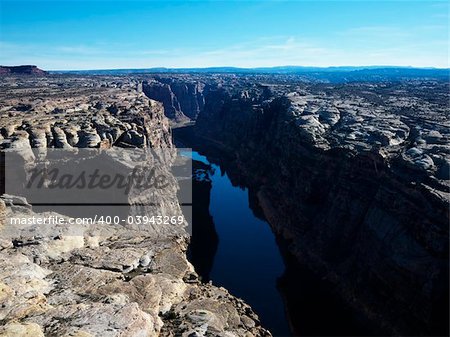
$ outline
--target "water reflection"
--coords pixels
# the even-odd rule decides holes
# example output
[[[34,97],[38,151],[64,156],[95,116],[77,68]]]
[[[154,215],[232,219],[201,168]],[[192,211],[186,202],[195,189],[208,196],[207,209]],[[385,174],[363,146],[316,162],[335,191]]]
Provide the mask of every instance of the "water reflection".
[[[254,215],[249,203],[249,194],[247,189],[233,186],[226,172],[222,171],[218,165],[210,163],[207,158],[194,151],[192,154],[194,166],[199,168],[193,173],[205,181],[204,172],[208,172],[211,189],[210,194],[209,215],[200,206],[198,214],[194,209],[194,217],[193,234],[191,246],[192,262],[201,273],[203,279],[211,279],[216,285],[225,287],[234,295],[241,298],[248,302],[259,316],[263,325],[277,336],[289,336],[290,332],[286,316],[282,297],[276,286],[279,277],[283,274],[284,264],[273,235],[268,224]],[[200,197],[202,202],[206,202],[206,198],[200,195],[206,192],[204,184],[194,181],[194,208]],[[216,242],[217,234],[219,239],[217,249],[213,258],[212,268],[209,273],[210,256],[208,252]],[[205,170],[205,165],[209,165],[211,169]],[[210,223],[211,217],[214,223]],[[201,223],[202,219],[206,222]]]

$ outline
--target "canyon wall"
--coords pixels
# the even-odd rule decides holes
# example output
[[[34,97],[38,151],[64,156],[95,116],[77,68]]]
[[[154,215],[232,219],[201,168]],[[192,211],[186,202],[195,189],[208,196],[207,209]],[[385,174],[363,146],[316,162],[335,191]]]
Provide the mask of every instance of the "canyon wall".
[[[228,87],[211,90],[207,96],[204,110],[199,115],[194,131],[197,144],[202,144],[203,150],[219,150],[227,159],[223,164],[232,180],[255,191],[260,206],[274,231],[289,240],[291,252],[318,274],[334,282],[345,299],[389,333],[398,334],[448,335],[448,249],[449,145],[447,87],[445,83],[390,84],[306,85],[286,89],[280,94],[279,86]]]
[[[153,79],[145,81],[144,80],[142,88],[144,93],[151,99],[159,101],[163,103],[166,116],[173,120],[180,121],[191,119],[195,120],[204,105],[204,94],[205,86],[202,82],[196,81],[192,81],[180,80],[167,77],[156,77]]]

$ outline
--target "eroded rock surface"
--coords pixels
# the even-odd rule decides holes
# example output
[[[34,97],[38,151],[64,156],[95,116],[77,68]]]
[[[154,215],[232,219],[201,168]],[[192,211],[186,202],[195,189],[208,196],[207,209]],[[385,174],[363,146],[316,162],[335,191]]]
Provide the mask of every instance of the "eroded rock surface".
[[[186,259],[185,254],[187,242],[184,229],[180,227],[177,236],[162,236],[164,229],[159,228],[159,234],[98,225],[77,228],[78,235],[73,235],[74,227],[67,235],[63,228],[52,228],[51,237],[34,237],[25,230],[20,231],[20,246],[15,237],[12,241],[2,238],[1,262],[3,266],[0,283],[2,308],[0,314],[4,325],[0,332],[2,336],[25,336],[32,329],[36,335],[123,336],[143,336],[202,335],[209,333],[219,336],[245,336],[251,333],[256,336],[270,336],[259,325],[258,319],[249,306],[232,296],[224,289],[201,283],[191,265]],[[29,209],[21,211],[18,206],[10,216],[36,215]]]
[[[168,121],[164,117],[161,103],[150,100],[141,92],[137,91],[138,81],[125,81],[119,82],[105,79],[99,80],[75,78],[68,80],[50,77],[33,80],[20,78],[4,82],[0,99],[0,130],[3,137],[1,147],[5,148],[17,146],[64,148],[76,147],[87,148],[118,146],[125,147],[171,147],[171,142]],[[25,112],[23,106],[28,107]]]

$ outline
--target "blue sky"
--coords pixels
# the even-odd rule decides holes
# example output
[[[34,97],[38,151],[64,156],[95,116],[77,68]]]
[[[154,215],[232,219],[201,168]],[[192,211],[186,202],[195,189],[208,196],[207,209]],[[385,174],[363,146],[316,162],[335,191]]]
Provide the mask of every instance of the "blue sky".
[[[229,66],[249,67],[291,65],[315,66],[372,65],[387,65],[448,67],[449,23],[449,6],[447,1],[356,1],[163,1],[44,1],[0,1],[0,65],[35,64],[44,69],[80,69]]]

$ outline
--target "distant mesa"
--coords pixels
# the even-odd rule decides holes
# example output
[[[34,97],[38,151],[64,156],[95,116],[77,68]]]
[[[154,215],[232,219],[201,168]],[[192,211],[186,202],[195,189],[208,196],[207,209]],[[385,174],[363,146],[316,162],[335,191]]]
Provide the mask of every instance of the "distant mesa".
[[[12,74],[25,75],[45,75],[48,73],[34,65],[21,65],[19,66],[0,66],[0,75],[8,75]]]

